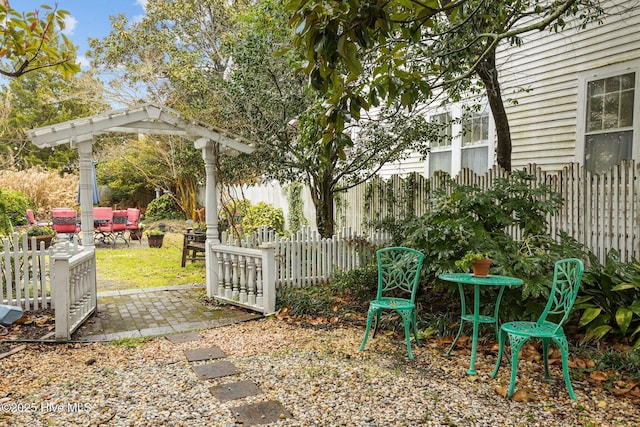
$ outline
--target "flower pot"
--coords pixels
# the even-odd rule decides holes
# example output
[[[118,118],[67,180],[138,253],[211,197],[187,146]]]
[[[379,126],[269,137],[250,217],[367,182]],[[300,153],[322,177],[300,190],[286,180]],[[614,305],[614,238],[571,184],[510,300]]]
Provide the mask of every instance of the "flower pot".
[[[45,244],[45,248],[49,248],[51,245],[52,240],[54,236],[52,235],[41,235],[37,236],[29,236],[27,241],[28,243],[28,249],[31,251],[32,247],[31,241],[32,237],[35,237],[36,241],[36,249],[40,249],[40,242],[44,242]]]
[[[161,248],[162,246],[164,235],[148,235],[147,237],[148,239],[148,243],[150,248]]]
[[[489,271],[492,261],[491,259],[482,259],[474,261],[472,264],[473,276],[484,277],[488,276]]]

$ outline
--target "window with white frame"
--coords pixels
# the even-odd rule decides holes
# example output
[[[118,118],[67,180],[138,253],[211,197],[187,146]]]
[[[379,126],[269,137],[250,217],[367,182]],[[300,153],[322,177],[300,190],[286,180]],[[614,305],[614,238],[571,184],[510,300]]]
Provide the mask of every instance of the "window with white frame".
[[[594,76],[586,80],[586,99],[584,135],[584,163],[587,170],[596,173],[603,173],[609,171],[612,167],[624,160],[633,158],[634,129],[638,125],[634,123],[635,99],[638,74],[636,71],[626,70],[617,74],[600,77]]]
[[[490,152],[492,145],[491,141],[493,132],[490,128],[491,124],[488,108],[470,111],[470,108],[453,105],[449,112],[432,115],[430,121],[438,126],[437,135],[430,143],[430,151],[428,159],[428,174],[431,178],[436,171],[444,171],[453,176],[465,168],[470,169],[480,176],[487,172],[490,162]]]
[[[462,121],[462,136],[461,159],[461,168],[469,168],[479,175],[485,174],[488,169],[488,163],[489,121],[489,117],[488,113],[470,113],[465,116]]]
[[[437,125],[436,137],[430,143],[430,152],[428,157],[429,167],[429,176],[432,177],[436,171],[444,171],[451,175],[452,169],[452,125],[451,114],[448,112],[431,116],[431,122]]]

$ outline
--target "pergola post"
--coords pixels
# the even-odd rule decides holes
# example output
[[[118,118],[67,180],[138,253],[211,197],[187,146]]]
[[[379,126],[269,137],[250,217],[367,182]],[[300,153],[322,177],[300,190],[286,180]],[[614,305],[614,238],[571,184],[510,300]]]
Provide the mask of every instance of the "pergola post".
[[[81,238],[83,246],[94,247],[93,224],[93,195],[92,152],[94,138],[92,134],[87,140],[77,141],[79,156],[80,182],[79,186],[80,190],[81,224],[82,236]]]
[[[208,140],[206,144],[202,149],[202,154],[205,165],[206,178],[205,191],[206,196],[205,203],[206,212],[205,210],[206,231],[207,239],[215,243],[220,243],[218,232],[218,218],[217,187],[215,172],[215,146],[213,141]]]

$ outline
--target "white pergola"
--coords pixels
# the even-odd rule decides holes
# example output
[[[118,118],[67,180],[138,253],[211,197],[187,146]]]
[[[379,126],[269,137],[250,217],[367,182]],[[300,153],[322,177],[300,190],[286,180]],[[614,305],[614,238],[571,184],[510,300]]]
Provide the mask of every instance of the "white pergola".
[[[217,148],[225,147],[249,154],[253,149],[246,140],[213,126],[188,120],[175,110],[152,104],[144,104],[133,107],[111,111],[27,131],[27,135],[36,146],[42,148],[68,144],[78,149],[80,169],[80,197],[82,238],[83,246],[93,246],[93,212],[92,169],[93,145],[96,135],[112,132],[179,136],[193,141],[196,148],[201,149],[206,171],[206,207],[207,241],[218,244],[217,195],[214,165]]]

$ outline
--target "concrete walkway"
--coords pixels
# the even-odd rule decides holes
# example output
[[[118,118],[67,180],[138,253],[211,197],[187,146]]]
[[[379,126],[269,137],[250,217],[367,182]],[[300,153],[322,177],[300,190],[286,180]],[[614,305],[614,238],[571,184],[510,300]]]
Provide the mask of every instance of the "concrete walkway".
[[[139,337],[173,334],[218,327],[262,317],[257,313],[252,313],[244,310],[206,304],[203,297],[206,296],[202,285],[184,286],[125,290],[98,293],[98,306],[97,313],[80,327],[73,335],[72,340],[89,341],[105,341]]]

